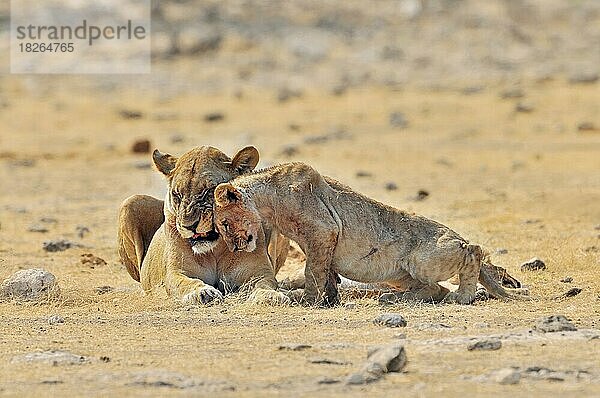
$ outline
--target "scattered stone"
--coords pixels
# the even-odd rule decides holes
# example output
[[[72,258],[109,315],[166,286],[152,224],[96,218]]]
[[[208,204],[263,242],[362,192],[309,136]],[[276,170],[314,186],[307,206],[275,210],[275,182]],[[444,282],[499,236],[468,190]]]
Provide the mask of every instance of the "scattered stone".
[[[319,384],[327,384],[325,385],[340,383],[340,380],[338,379],[326,377],[322,377],[316,382]]]
[[[529,113],[533,112],[535,108],[534,108],[532,104],[524,102],[520,102],[516,104],[515,108],[515,112],[524,113]]]
[[[104,286],[100,286],[95,288],[94,291],[99,295],[105,294],[113,291],[115,289],[111,286],[105,285]]]
[[[422,201],[426,199],[429,195],[429,192],[425,190],[419,190],[415,196],[411,198],[410,199],[414,201]]]
[[[577,329],[565,316],[561,315],[553,315],[539,318],[533,327],[534,330],[545,333],[549,333],[565,331],[576,331]]]
[[[286,344],[282,344],[277,348],[280,350],[296,351],[300,351],[311,348],[313,347],[311,345],[292,343],[284,343]]]
[[[536,257],[534,257],[521,265],[521,271],[525,272],[526,271],[535,271],[546,270],[546,264],[540,259]]]
[[[28,232],[43,233],[49,232],[47,231],[49,230],[45,227],[39,224],[33,224],[28,228]]]
[[[590,84],[594,83],[598,81],[599,77],[598,73],[594,72],[576,72],[569,77],[569,83],[574,84]]]
[[[589,372],[583,371],[575,371],[577,372],[570,371],[564,372],[560,371],[556,371],[545,367],[533,366],[526,369],[522,371],[522,376],[525,377],[537,380],[564,381],[571,377],[580,378],[581,374],[586,374]]]
[[[141,111],[131,110],[122,110],[118,112],[122,119],[131,120],[135,120],[140,119],[143,117],[143,113]]]
[[[199,384],[194,379],[178,373],[158,370],[153,370],[151,371],[140,372],[135,374],[132,381],[126,384],[133,386],[154,387],[167,387],[181,389],[186,389],[195,387]]]
[[[372,173],[367,171],[361,170],[360,170],[355,173],[355,176],[358,178],[372,177],[373,175]]]
[[[132,144],[131,151],[133,153],[141,153],[145,154],[150,152],[151,142],[147,139],[141,139],[136,141]]]
[[[407,337],[406,333],[397,333],[393,335],[393,338],[400,339],[406,339]]]
[[[209,123],[221,121],[225,119],[225,115],[223,113],[219,112],[213,112],[206,114],[204,117],[204,121]]]
[[[369,350],[366,362],[358,372],[350,375],[346,380],[346,384],[351,385],[359,385],[371,383],[379,380],[383,377],[385,373],[394,372],[399,372],[405,367],[407,360],[404,346],[399,344],[379,347]]]
[[[495,339],[483,339],[474,342],[468,345],[467,349],[470,351],[486,351],[499,350],[502,346],[502,341]]]
[[[344,304],[344,308],[349,310],[356,309],[356,307],[357,307],[355,302],[349,302]]]
[[[293,144],[290,144],[285,146],[281,149],[280,154],[285,157],[291,157],[297,155],[299,152],[298,146]]]
[[[320,364],[339,365],[346,365],[350,364],[350,362],[338,360],[334,360],[326,358],[311,358],[313,359],[309,359],[309,362],[313,364]]]
[[[384,313],[375,318],[373,321],[374,324],[393,328],[402,327],[406,327],[407,322],[402,315],[395,313]]]
[[[574,297],[581,293],[582,289],[578,287],[573,287],[566,292],[562,294],[555,297],[556,300],[567,298]]]
[[[594,123],[590,122],[580,122],[577,127],[578,131],[583,132],[591,132],[595,131],[600,130],[600,129],[595,126]]]
[[[85,236],[86,235],[90,233],[90,229],[87,227],[82,225],[78,225],[76,228],[76,231],[79,238],[84,238]]]
[[[289,101],[290,99],[297,98],[301,98],[303,94],[301,90],[295,90],[288,88],[280,88],[277,95],[277,100],[281,103]]]
[[[40,220],[40,222],[44,223],[53,224],[57,224],[58,222],[58,220],[54,218],[50,217],[42,217]]]
[[[33,167],[37,164],[35,159],[30,159],[24,158],[26,159],[18,159],[10,161],[10,165],[14,167]]]
[[[392,112],[389,117],[389,122],[392,127],[397,128],[403,129],[407,128],[409,124],[403,113],[401,112],[395,111],[397,112]]]
[[[170,142],[174,144],[182,143],[185,141],[185,137],[183,135],[179,134],[172,134],[170,137]]]
[[[290,123],[288,126],[288,129],[291,131],[297,132],[301,130],[301,126],[298,124],[294,123]]]
[[[587,247],[583,250],[587,253],[595,253],[600,252],[600,248],[594,245]]]
[[[42,363],[49,364],[53,366],[72,365],[79,365],[91,362],[88,357],[77,355],[67,351],[55,350],[48,351],[29,353],[13,357],[11,362],[20,363],[24,362],[27,363]]]
[[[81,247],[81,245],[77,243],[72,242],[65,239],[59,239],[53,240],[43,242],[43,249],[48,252],[55,252],[64,251],[71,248],[76,247]]]
[[[108,363],[111,361],[111,358],[107,356],[103,356],[99,357],[99,359],[101,362]]]
[[[424,330],[445,330],[453,328],[449,325],[442,323],[421,323],[417,325],[417,330],[421,331]]]
[[[29,269],[19,271],[3,281],[0,285],[0,297],[10,298],[14,299],[32,301],[51,298],[59,295],[60,291],[58,284],[54,275],[47,271],[42,269]]]
[[[461,92],[464,95],[471,95],[479,93],[483,91],[484,87],[480,86],[467,86],[462,89]]]
[[[176,48],[179,53],[187,55],[195,55],[217,50],[220,48],[223,41],[223,35],[206,26],[191,26],[180,31],[177,37]]]
[[[508,250],[504,248],[499,248],[496,250],[496,254],[501,255],[507,254],[508,252]]]
[[[523,98],[525,95],[522,89],[518,88],[514,88],[510,89],[507,89],[500,92],[500,97],[503,99],[514,99]]]
[[[385,189],[389,191],[394,191],[398,189],[398,186],[393,182],[389,182],[385,184]]]
[[[490,374],[490,378],[495,382],[504,385],[511,385],[518,384],[521,378],[521,374],[519,370],[514,368],[503,368],[494,371]]]
[[[565,283],[571,283],[573,282],[573,278],[568,276],[560,280],[560,282]]]
[[[48,323],[51,325],[61,324],[65,323],[65,319],[61,316],[56,314],[51,316],[48,319]]]
[[[82,264],[88,266],[93,269],[94,267],[99,266],[104,266],[108,264],[105,260],[90,253],[85,253],[81,255],[80,260]]]

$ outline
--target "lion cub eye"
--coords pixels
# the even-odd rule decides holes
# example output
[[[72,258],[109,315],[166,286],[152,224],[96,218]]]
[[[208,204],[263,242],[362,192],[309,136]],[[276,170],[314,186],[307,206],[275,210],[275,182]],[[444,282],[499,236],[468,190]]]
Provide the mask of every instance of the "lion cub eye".
[[[228,224],[226,220],[222,220],[221,222],[221,226],[226,230],[224,231],[228,231]]]

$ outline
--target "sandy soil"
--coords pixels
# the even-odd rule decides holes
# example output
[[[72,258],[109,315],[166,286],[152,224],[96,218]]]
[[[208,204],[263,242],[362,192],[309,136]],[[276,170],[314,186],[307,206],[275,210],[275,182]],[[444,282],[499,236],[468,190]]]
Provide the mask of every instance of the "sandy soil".
[[[600,133],[578,131],[579,123],[590,122],[600,129],[600,92],[597,85],[570,85],[563,79],[521,83],[525,99],[502,99],[499,93],[512,87],[497,83],[469,96],[459,90],[361,88],[337,97],[316,89],[288,102],[279,103],[271,92],[251,91],[242,96],[180,94],[166,100],[157,94],[140,96],[135,90],[118,93],[80,90],[75,98],[68,84],[55,86],[51,92],[38,91],[30,78],[2,80],[5,107],[0,111],[0,277],[5,278],[20,269],[39,267],[56,274],[64,294],[60,302],[35,304],[0,303],[0,395],[204,395],[378,395],[389,394],[462,396],[467,393],[521,396],[591,396],[600,394],[600,339],[589,337],[600,332]],[[184,308],[162,296],[146,298],[118,261],[115,248],[117,209],[121,200],[136,192],[162,196],[165,190],[163,178],[151,168],[149,154],[133,155],[129,149],[137,138],[146,138],[163,151],[180,154],[195,145],[210,144],[230,153],[249,143],[260,149],[263,165],[299,159],[379,200],[437,219],[491,250],[495,261],[528,286],[535,300],[527,303],[481,302],[472,306],[404,304],[382,307],[373,299],[354,300],[356,308],[315,309],[255,307],[231,296],[224,304],[206,308]],[[377,383],[359,387],[345,386],[344,378],[362,365],[369,346],[404,341],[409,361],[404,373],[390,374]],[[540,366],[581,376],[558,381],[525,378],[517,385],[502,385],[485,378],[491,371],[512,366],[523,368]],[[564,313],[581,331],[551,337],[527,332],[538,317]],[[19,355],[46,350],[63,350],[87,357],[89,362],[72,366],[19,362]],[[510,334],[499,351],[468,352],[465,337]],[[407,328],[393,329],[372,325],[372,318],[383,312],[398,312],[408,320]],[[42,242],[63,237],[87,246],[53,254],[42,251]],[[519,264],[535,255],[546,261],[548,270],[521,273]],[[79,261],[84,252],[104,258],[108,265],[91,267]],[[404,129],[389,124],[391,112],[402,112],[409,125]],[[302,343],[312,347],[302,351],[280,351],[279,344]],[[575,286],[583,290],[577,297],[557,300],[552,298]],[[223,112],[225,120],[208,124],[202,116],[211,112]],[[121,110],[141,111],[140,120],[123,119]],[[63,324],[50,325],[47,318],[55,313],[65,318]],[[46,226],[48,233],[27,232],[33,224]],[[531,112],[514,111],[518,102],[531,105]],[[431,194],[423,201],[413,199],[421,188]],[[95,288],[108,284],[115,290],[99,295]],[[338,361],[343,364],[315,364],[318,357]],[[91,230],[81,239],[76,233],[78,225]],[[280,277],[299,266],[292,261]],[[572,284],[559,282],[570,275]]]

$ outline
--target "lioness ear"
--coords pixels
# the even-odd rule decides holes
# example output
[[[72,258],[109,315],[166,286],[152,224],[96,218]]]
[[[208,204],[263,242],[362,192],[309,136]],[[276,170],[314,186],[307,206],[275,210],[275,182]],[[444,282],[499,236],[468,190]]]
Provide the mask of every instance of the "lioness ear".
[[[228,183],[224,183],[217,186],[214,193],[215,202],[217,206],[223,207],[241,200],[242,196],[240,192],[232,185]]]
[[[251,145],[240,150],[233,158],[231,162],[231,167],[236,173],[241,174],[252,171],[255,168],[259,161],[259,153],[257,149]]]
[[[163,153],[156,149],[153,153],[153,160],[156,167],[160,172],[167,176],[172,172],[175,166],[177,159],[173,156],[169,154]]]

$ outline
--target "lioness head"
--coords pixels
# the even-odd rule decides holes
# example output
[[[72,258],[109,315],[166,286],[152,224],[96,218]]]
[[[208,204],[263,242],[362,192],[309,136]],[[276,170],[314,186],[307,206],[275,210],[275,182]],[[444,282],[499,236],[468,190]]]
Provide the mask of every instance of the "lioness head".
[[[261,221],[259,214],[252,204],[244,200],[241,192],[232,185],[228,183],[218,185],[214,192],[215,202],[215,216],[217,227],[228,247],[230,251],[242,251],[253,252],[256,248],[256,239],[260,231]]]
[[[259,159],[258,151],[253,147],[247,147],[241,150],[231,159],[218,149],[208,146],[201,146],[193,149],[178,158],[155,150],[153,154],[154,163],[159,171],[167,177],[169,189],[165,201],[165,207],[166,223],[174,223],[178,232],[183,238],[188,240],[194,252],[200,254],[210,251],[217,245],[219,235],[215,228],[213,217],[214,189],[218,184],[226,182],[239,175],[253,170],[257,164]]]

